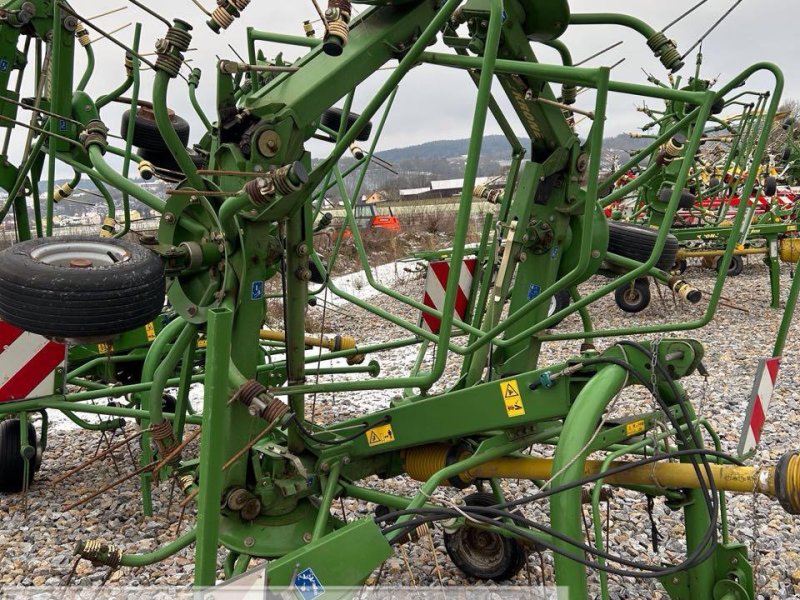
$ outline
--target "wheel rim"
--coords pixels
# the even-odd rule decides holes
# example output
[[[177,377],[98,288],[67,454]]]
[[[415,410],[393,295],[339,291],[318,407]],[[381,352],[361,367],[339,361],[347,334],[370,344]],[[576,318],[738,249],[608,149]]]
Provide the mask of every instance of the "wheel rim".
[[[629,305],[634,305],[639,303],[641,299],[641,294],[635,289],[629,289],[624,293],[623,297],[626,303],[631,304]]]
[[[496,570],[504,561],[504,543],[501,535],[475,527],[466,526],[458,533],[462,535],[462,542],[461,547],[464,558],[472,565],[481,570]]]
[[[557,301],[555,296],[552,296],[550,302],[547,316],[549,317],[551,316],[556,312],[557,308]]]
[[[31,250],[30,256],[33,259],[46,265],[77,268],[86,268],[108,266],[130,260],[131,256],[129,252],[120,246],[99,240],[88,240],[73,242],[52,242]]]

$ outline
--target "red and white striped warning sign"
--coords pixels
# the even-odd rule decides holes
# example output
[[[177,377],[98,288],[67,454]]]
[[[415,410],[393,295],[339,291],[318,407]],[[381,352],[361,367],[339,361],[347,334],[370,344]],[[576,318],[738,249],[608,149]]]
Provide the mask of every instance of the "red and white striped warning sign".
[[[423,303],[427,306],[440,311],[443,310],[448,276],[450,272],[450,262],[445,260],[430,262],[426,278]],[[462,262],[454,311],[455,317],[462,320],[465,316],[477,260],[469,257]],[[440,332],[441,323],[440,319],[429,314],[423,312],[421,316],[422,327],[434,333]]]
[[[747,413],[745,418],[738,448],[739,455],[743,455],[751,451],[758,445],[765,420],[777,379],[780,362],[780,358],[775,358],[760,359],[755,378]]]
[[[54,342],[44,337],[18,329],[0,320],[0,403],[45,396],[54,394],[56,386],[56,370],[66,365],[67,350],[64,344]]]

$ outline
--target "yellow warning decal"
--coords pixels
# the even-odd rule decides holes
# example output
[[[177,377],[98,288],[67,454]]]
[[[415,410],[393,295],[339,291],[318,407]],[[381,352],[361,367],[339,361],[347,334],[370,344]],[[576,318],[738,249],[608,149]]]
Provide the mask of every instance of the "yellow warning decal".
[[[197,348],[202,349],[207,348],[207,340],[206,338],[202,338],[197,340]]]
[[[368,444],[371,447],[380,445],[395,441],[393,430],[391,424],[380,425],[365,432]]]
[[[519,390],[519,385],[517,380],[509,380],[500,383],[501,392],[507,413],[509,417],[517,417],[525,415],[525,410]]]
[[[110,354],[113,350],[113,348],[111,344],[103,343],[99,343],[97,346],[98,349],[98,353],[105,354]]]
[[[638,420],[626,424],[626,436],[632,436],[643,433],[646,429],[646,425],[645,420]]]
[[[156,338],[156,334],[154,325],[153,321],[145,325],[145,330],[148,341],[152,341]]]

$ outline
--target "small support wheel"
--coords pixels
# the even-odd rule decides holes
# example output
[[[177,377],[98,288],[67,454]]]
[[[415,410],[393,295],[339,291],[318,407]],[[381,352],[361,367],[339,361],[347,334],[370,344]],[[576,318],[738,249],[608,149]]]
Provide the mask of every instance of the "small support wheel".
[[[525,545],[517,540],[475,525],[466,524],[451,534],[445,533],[444,542],[448,555],[456,566],[468,576],[483,580],[505,581],[512,578],[526,565],[527,553]],[[466,505],[485,507],[496,505],[497,501],[491,493],[474,493],[464,498]]]
[[[738,255],[733,255],[728,269],[727,276],[731,277],[735,277],[741,274],[744,268],[744,264],[743,257]],[[721,257],[717,262],[716,270],[719,271],[721,261]]]
[[[772,176],[767,176],[764,182],[763,191],[764,196],[768,197],[772,197],[776,195],[777,191],[778,184],[776,178]]]
[[[615,293],[615,299],[618,306],[621,310],[630,313],[637,313],[642,311],[649,306],[651,298],[650,287],[648,279],[644,278],[638,278],[631,284],[627,284],[618,288]]]
[[[21,453],[21,421],[17,419],[8,419],[0,422],[0,493],[17,493],[22,491],[24,487],[24,469],[25,461]],[[28,487],[33,483],[36,466],[36,457],[37,437],[35,429],[32,424],[28,422],[28,447],[34,450],[34,456],[29,458]]]

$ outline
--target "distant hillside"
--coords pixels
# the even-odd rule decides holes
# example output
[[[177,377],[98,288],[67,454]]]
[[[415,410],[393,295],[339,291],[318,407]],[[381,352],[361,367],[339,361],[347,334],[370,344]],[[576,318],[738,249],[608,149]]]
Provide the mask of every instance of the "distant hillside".
[[[446,159],[459,157],[467,154],[470,139],[460,139],[458,140],[444,140],[428,142],[423,144],[383,151],[378,153],[381,158],[390,162],[410,160]],[[492,135],[484,138],[482,149],[483,158],[508,159],[510,154],[510,146],[504,135]],[[529,140],[520,140],[529,149]]]
[[[451,159],[467,155],[469,139],[434,141],[412,146],[377,152],[380,157],[390,162]],[[501,135],[491,135],[484,138],[481,155],[483,159],[494,160],[508,160],[510,153],[510,147],[505,137]],[[643,148],[650,142],[646,139],[633,139],[627,133],[604,139],[604,149],[608,152],[621,152]],[[519,140],[526,148],[530,148],[530,141],[522,138]]]

